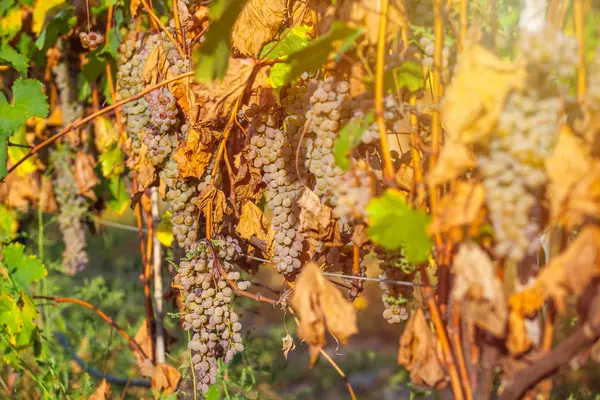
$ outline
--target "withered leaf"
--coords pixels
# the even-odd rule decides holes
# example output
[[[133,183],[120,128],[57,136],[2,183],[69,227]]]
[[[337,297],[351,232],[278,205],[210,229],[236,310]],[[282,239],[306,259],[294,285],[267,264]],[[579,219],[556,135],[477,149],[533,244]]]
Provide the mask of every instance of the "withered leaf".
[[[203,127],[192,127],[189,132],[187,141],[184,146],[179,148],[173,157],[177,161],[180,173],[183,178],[196,178],[200,179],[203,175],[213,155],[213,137],[210,129]]]
[[[482,185],[478,183],[459,181],[454,186],[451,192],[447,195],[443,197],[438,208],[433,222],[428,228],[428,232],[432,235],[439,233],[455,233],[459,242],[462,238],[463,227],[468,225],[474,228],[479,227],[479,222],[483,222],[485,199],[485,191]],[[478,232],[471,232],[475,234]]]
[[[144,65],[142,73],[142,78],[146,86],[157,84],[159,77],[166,76],[168,70],[170,65],[166,60],[166,56],[164,51],[162,45],[157,45],[148,56]]]
[[[266,240],[267,236],[267,229],[264,217],[262,212],[253,202],[247,201],[242,207],[239,221],[236,228],[236,232],[244,239],[250,239],[250,237],[255,236],[259,239]]]
[[[466,322],[474,324],[498,337],[505,337],[508,314],[507,305],[501,280],[496,275],[496,269],[487,253],[474,243],[468,242],[461,245],[454,260],[452,268],[455,275],[455,279],[451,294],[452,299],[460,303],[463,317]]]
[[[455,140],[448,140],[444,145],[441,150],[438,162],[436,164],[434,169],[430,171],[427,177],[427,181],[429,185],[439,185],[454,180],[476,166],[476,161],[474,156],[467,146]]]
[[[205,125],[212,125],[220,118],[224,118],[229,117],[238,98],[243,94],[248,82],[254,70],[255,62],[251,59],[230,58],[227,71],[223,81],[216,80],[210,85],[206,85],[195,83],[191,86],[198,103],[203,107],[199,116],[199,123]]]
[[[465,144],[486,144],[489,140],[498,118],[510,93],[516,90],[520,91],[524,86],[525,78],[525,69],[523,65],[511,63],[498,57],[492,52],[479,45],[475,44],[467,48],[460,54],[453,78],[441,106],[442,117],[444,125],[451,139],[459,140]]]
[[[139,7],[141,3],[141,0],[131,0],[130,5],[130,9],[131,17],[134,18],[138,15],[137,14]]]
[[[92,155],[80,151],[76,153],[75,164],[75,169],[74,173],[79,193],[93,200],[96,200],[96,196],[92,189],[101,182],[94,171],[94,160]]]
[[[591,150],[586,142],[573,134],[567,125],[563,125],[560,130],[558,140],[551,155],[545,162],[546,170],[550,181],[548,187],[547,197],[550,203],[551,217],[554,222],[565,222],[570,226],[580,224],[585,216],[600,217],[600,162],[594,160],[591,155]]]
[[[239,152],[234,159],[234,165],[237,169],[233,182],[233,190],[238,200],[242,201],[246,199],[250,200],[259,201],[263,195],[263,191],[259,188],[263,183],[261,174],[259,169],[250,164],[246,158]]]
[[[600,275],[600,228],[593,226],[587,226],[563,253],[551,259],[550,263],[541,271],[534,284],[523,292],[511,298],[511,306],[520,307],[520,314],[527,314],[535,311],[534,307],[539,307],[539,300],[530,304],[523,302],[522,296],[529,296],[533,298],[539,298],[540,294],[544,300],[552,299],[560,314],[565,311],[566,299],[568,295],[579,297],[591,282]]]
[[[411,316],[400,338],[400,346],[398,356],[398,364],[404,366],[410,373],[411,381],[416,384],[431,387],[442,387],[446,374],[439,359],[436,354],[436,339],[434,333],[432,332],[422,309],[418,308]]]
[[[365,38],[368,44],[372,45],[376,44],[378,40],[379,14],[373,11],[373,2],[369,0],[356,0],[354,1],[348,1],[341,3],[339,9],[340,19],[353,27],[360,27],[365,29]],[[408,29],[408,22],[407,13],[403,2],[398,0],[391,0],[388,6],[388,22],[386,28],[386,38],[396,37],[403,28]]]
[[[303,194],[298,202],[301,208],[300,217],[300,232],[306,237],[321,240],[325,246],[338,246],[342,245],[340,231],[338,222],[333,216],[333,211],[331,207],[320,203],[318,196],[308,188],[305,188]]]
[[[264,44],[273,39],[278,32],[280,26],[286,14],[287,8],[287,4],[286,0],[248,0],[245,5],[233,27],[232,34],[232,44],[241,54],[245,55],[258,56]]]
[[[146,145],[142,144],[139,156],[136,163],[132,169],[137,172],[137,181],[139,186],[138,191],[141,191],[153,186],[158,183],[158,176],[157,172],[155,168],[152,164],[148,156],[148,149]]]
[[[292,305],[295,311],[299,314],[300,322],[298,329],[298,334],[300,338],[308,343],[311,359],[311,367],[316,362],[319,352],[326,342],[325,331],[327,330],[344,345],[350,336],[358,332],[356,317],[356,311],[351,303],[347,301],[338,289],[322,275],[317,265],[311,262],[304,266],[296,281],[296,285],[292,299]]]
[[[109,382],[105,379],[103,379],[101,383],[96,389],[93,394],[89,397],[89,400],[110,400],[111,398],[111,388]]]
[[[219,224],[222,220],[224,215],[231,212],[227,205],[225,193],[212,185],[208,185],[201,194],[196,204],[205,216],[212,210],[212,220],[213,224]]]
[[[294,350],[296,347],[295,343],[292,337],[288,332],[282,339],[282,349],[284,356],[285,359],[287,359],[290,352]]]

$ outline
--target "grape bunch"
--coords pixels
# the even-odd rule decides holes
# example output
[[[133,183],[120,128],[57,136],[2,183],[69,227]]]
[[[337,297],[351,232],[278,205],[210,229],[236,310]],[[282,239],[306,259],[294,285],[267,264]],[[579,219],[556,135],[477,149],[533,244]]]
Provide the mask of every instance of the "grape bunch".
[[[65,249],[62,256],[65,273],[69,275],[73,275],[82,270],[87,266],[88,260],[86,249],[87,246],[84,227],[82,223],[82,219],[85,215],[87,211],[87,206],[85,198],[78,193],[78,188],[73,174],[71,168],[71,161],[72,159],[70,151],[65,146],[59,146],[52,152],[50,161],[54,167],[54,174],[53,185],[54,195],[59,208],[58,221],[65,245]]]
[[[212,241],[215,255],[219,260],[215,260],[209,246],[203,243],[197,243],[196,247],[187,252],[186,258],[181,261],[174,281],[181,286],[181,291],[185,308],[182,319],[183,328],[192,332],[192,338],[187,347],[193,352],[192,363],[198,378],[197,390],[204,393],[208,392],[210,385],[215,383],[218,373],[218,360],[222,359],[225,363],[229,363],[237,353],[245,350],[242,343],[241,326],[238,314],[233,311],[232,304],[235,294],[227,281],[236,283],[239,289],[246,290],[250,285],[250,281],[240,281],[240,273],[234,270],[233,262],[241,255],[241,249],[236,239],[228,238]],[[221,265],[223,271],[227,276],[227,280],[220,273],[217,263]]]
[[[419,43],[423,51],[423,57],[421,61],[422,65],[428,68],[433,68],[434,62],[434,48],[435,48],[433,40],[426,36],[420,37]],[[442,81],[446,83],[450,81],[451,73],[451,65],[450,61],[454,49],[449,43],[445,43],[442,52]]]
[[[397,101],[393,95],[388,95],[383,98],[384,104],[384,119],[388,133],[394,133],[400,131],[400,121],[402,117],[400,108]],[[352,120],[361,119],[365,118],[369,112],[374,109],[374,96],[370,91],[348,100],[348,106],[352,111]],[[379,141],[379,130],[376,120],[366,128],[361,137],[361,144],[370,145]]]
[[[146,95],[145,98],[148,105],[148,109],[150,116],[150,121],[154,126],[158,128],[160,133],[166,133],[176,128],[178,121],[178,111],[175,98],[169,89],[165,87],[161,87],[161,88],[154,90]]]
[[[257,104],[253,104],[246,112],[246,117],[252,119],[249,134],[252,134],[250,142],[250,150],[248,156],[256,168],[263,168],[263,180],[267,187],[267,204],[273,214],[272,221],[274,236],[273,261],[279,273],[290,274],[301,267],[300,256],[303,250],[303,238],[299,231],[299,215],[300,211],[297,201],[301,196],[303,189],[294,170],[294,136],[287,135],[279,129],[276,129],[277,121],[275,114],[269,109],[261,109]]]
[[[332,191],[336,186],[343,172],[340,168],[336,166],[333,151],[334,144],[339,130],[350,118],[350,111],[348,107],[349,91],[349,84],[345,81],[336,82],[330,77],[323,81],[318,82],[317,87],[309,98],[310,106],[305,117],[309,126],[308,130],[312,135],[307,141],[307,168],[315,178],[314,191],[321,199],[323,203],[335,204],[335,199]]]
[[[366,218],[365,211],[368,203],[372,197],[375,183],[375,180],[366,165],[362,165],[345,172],[340,179],[340,183],[335,187],[337,201],[333,212],[335,217],[339,219],[342,223],[348,223],[354,221],[362,221]]]
[[[167,158],[171,156],[172,152],[177,148],[178,143],[176,134],[168,132],[161,132],[154,124],[150,123],[142,128],[141,135],[142,140],[148,149],[148,157],[153,166],[159,167],[162,166]]]
[[[53,69],[56,84],[58,89],[61,105],[61,109],[63,117],[63,124],[66,125],[74,121],[83,114],[83,107],[79,101],[77,89],[77,81],[73,78],[77,75],[73,70],[73,66],[67,58],[68,54],[68,50],[64,41],[60,40],[58,43],[58,47],[64,55]]]
[[[195,205],[198,199],[198,193],[195,182],[187,182],[180,177],[178,164],[174,159],[170,158],[166,163],[162,171],[158,173],[167,186],[166,199],[167,203],[172,214],[173,234],[175,239],[181,248],[187,248],[192,245],[196,237],[198,210]]]
[[[98,33],[92,31],[88,33],[84,32],[80,32],[79,36],[82,46],[86,49],[94,50],[98,48],[98,46],[104,42],[104,38],[102,34]]]
[[[537,251],[537,238],[541,232],[541,208],[538,199],[542,194],[547,179],[543,162],[553,150],[558,133],[561,102],[556,84],[551,78],[554,74],[564,76],[574,72],[576,58],[569,59],[576,53],[576,42],[551,28],[532,32],[523,32],[520,44],[529,67],[527,90],[511,94],[499,118],[497,129],[485,151],[479,151],[477,155],[478,164],[486,191],[486,199],[495,233],[495,254],[517,263]]]
[[[144,81],[142,76],[144,65],[150,52],[160,43],[160,36],[155,34],[145,38],[139,38],[133,37],[123,42],[120,47],[121,63],[118,68],[117,77],[118,90],[120,95],[123,99],[136,95],[144,89]],[[126,103],[123,107],[127,120],[127,132],[132,141],[132,160],[133,164],[139,153],[141,146],[141,141],[140,132],[149,123],[149,116],[147,110],[148,105],[146,98],[142,98]]]
[[[390,282],[380,281],[380,287],[382,290],[382,300],[385,308],[383,312],[383,316],[389,324],[399,323],[408,319],[409,313],[407,306],[407,302],[411,298],[413,291],[412,287],[399,285]],[[388,251],[377,247],[375,251],[380,262],[380,268],[382,272],[379,278],[383,280],[392,280],[397,281],[412,282],[415,277],[415,267],[406,261],[403,249],[392,251]]]

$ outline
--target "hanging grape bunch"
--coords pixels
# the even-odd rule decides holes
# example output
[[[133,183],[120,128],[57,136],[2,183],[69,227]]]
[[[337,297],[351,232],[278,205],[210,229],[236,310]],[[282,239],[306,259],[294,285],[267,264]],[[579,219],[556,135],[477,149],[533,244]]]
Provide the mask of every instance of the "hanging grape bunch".
[[[104,42],[104,38],[102,34],[93,31],[88,33],[84,32],[80,32],[79,36],[82,46],[86,49],[95,50]]]

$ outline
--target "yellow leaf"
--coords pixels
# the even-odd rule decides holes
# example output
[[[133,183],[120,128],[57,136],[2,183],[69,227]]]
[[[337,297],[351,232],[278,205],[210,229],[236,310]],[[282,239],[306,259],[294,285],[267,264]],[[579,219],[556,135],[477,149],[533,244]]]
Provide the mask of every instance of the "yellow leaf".
[[[500,59],[492,52],[479,45],[473,45],[462,52],[459,57],[452,81],[447,91],[441,107],[443,122],[451,138],[466,144],[485,144],[489,141],[492,132],[496,126],[497,120],[511,91],[523,89],[525,80],[525,67]]]
[[[108,118],[103,117],[99,117],[94,120],[94,138],[96,146],[100,153],[102,153],[118,143],[119,139],[119,134],[116,128]]]
[[[433,223],[427,229],[431,235],[438,233],[455,233],[458,239],[462,239],[463,229],[466,226],[472,226],[478,228],[483,219],[484,214],[485,196],[485,192],[483,186],[479,183],[470,183],[459,181],[454,186],[451,193],[444,196],[437,209],[436,216]],[[475,234],[478,232],[471,232]]]
[[[350,336],[358,332],[356,317],[356,311],[353,306],[331,282],[322,275],[317,265],[311,262],[304,267],[297,279],[292,301],[293,308],[299,314],[300,322],[298,329],[298,336],[309,344],[311,359],[311,366],[316,362],[320,349],[326,344],[325,331],[328,330],[336,339],[345,344]]]
[[[161,244],[166,247],[170,247],[172,243],[174,237],[173,236],[172,227],[173,227],[171,219],[172,215],[170,211],[166,211],[163,215],[159,224],[156,235]]]
[[[476,166],[476,161],[472,152],[463,144],[455,140],[448,140],[444,145],[441,150],[439,159],[434,168],[427,176],[427,182],[431,185],[439,185],[454,180]]]
[[[213,136],[211,132],[208,128],[201,128],[197,129],[193,127],[190,130],[186,144],[178,149],[173,158],[177,161],[180,173],[182,178],[196,178],[200,179],[203,175],[213,155],[212,149],[213,147]]]
[[[36,35],[40,34],[43,28],[46,17],[47,12],[54,7],[61,4],[65,2],[65,0],[36,0],[33,12],[33,23],[32,30]]]
[[[248,201],[242,206],[241,215],[236,230],[243,239],[250,239],[250,237],[255,236],[259,239],[266,240],[267,236],[267,230],[262,211],[252,202]]]
[[[103,379],[101,383],[97,388],[94,393],[90,396],[89,400],[107,400],[111,399],[111,388],[109,382],[105,379]]]
[[[531,346],[532,342],[527,333],[524,317],[515,312],[511,312],[509,319],[509,330],[506,345],[511,354],[518,355],[525,353]]]
[[[137,16],[137,12],[140,5],[141,4],[141,0],[131,0],[130,5],[130,11],[132,18],[135,18]]]
[[[241,54],[245,55],[258,56],[264,44],[273,39],[278,32],[280,26],[286,14],[287,8],[287,0],[248,0],[233,27],[232,34],[232,44]]]
[[[6,16],[0,19],[0,32],[6,33],[11,32],[19,32],[22,28],[22,21],[25,16],[25,12],[18,8],[13,8],[7,12]]]

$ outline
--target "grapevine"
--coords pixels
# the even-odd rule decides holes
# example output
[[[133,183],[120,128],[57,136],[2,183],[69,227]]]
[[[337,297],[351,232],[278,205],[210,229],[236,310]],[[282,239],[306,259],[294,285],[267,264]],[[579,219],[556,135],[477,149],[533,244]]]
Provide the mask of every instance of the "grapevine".
[[[45,398],[109,398],[116,396],[199,398],[259,398],[267,393],[294,397],[297,384],[279,372],[280,365],[325,368],[339,376],[348,397],[357,399],[351,354],[358,354],[357,337],[393,337],[398,369],[389,377],[378,354],[367,368],[383,384],[371,385],[373,397],[389,397],[384,385],[398,387],[397,373],[412,392],[421,387],[457,399],[565,398],[569,385],[595,390],[593,379],[574,383],[567,368],[599,359],[600,324],[597,256],[600,250],[600,151],[600,58],[593,16],[600,10],[594,2],[442,0],[368,3],[358,0],[299,3],[276,1],[98,1],[92,2],[6,2],[0,9],[0,272],[1,396]],[[312,398],[339,397],[328,382],[329,394],[310,384]],[[100,320],[82,319],[75,307],[93,310]],[[277,345],[253,345],[275,331]],[[127,242],[110,229],[126,230],[134,239]],[[91,354],[103,354],[102,369],[97,366]],[[309,377],[315,382],[324,376],[320,369]],[[48,304],[70,304],[65,312]],[[309,353],[304,362],[291,353]],[[54,340],[67,351],[56,353]],[[96,341],[76,340],[93,334]],[[112,343],[115,328],[121,343]]]

